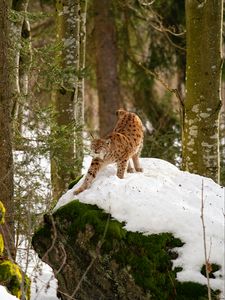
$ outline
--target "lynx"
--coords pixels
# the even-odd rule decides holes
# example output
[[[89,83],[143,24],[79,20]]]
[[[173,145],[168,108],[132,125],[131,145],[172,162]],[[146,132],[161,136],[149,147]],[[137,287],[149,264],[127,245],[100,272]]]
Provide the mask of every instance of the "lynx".
[[[76,190],[73,194],[78,194],[86,189],[88,189],[95,178],[100,169],[101,169],[107,165],[113,163],[117,163],[117,176],[122,179],[126,170],[131,173],[134,172],[129,160],[131,158],[133,161],[134,167],[137,172],[143,172],[143,171],[140,165],[139,158],[143,143],[143,129],[142,122],[136,114],[120,109],[117,113],[118,120],[111,134],[110,134],[104,138],[94,139],[91,144],[91,149],[93,153],[93,158],[87,174],[81,187]]]

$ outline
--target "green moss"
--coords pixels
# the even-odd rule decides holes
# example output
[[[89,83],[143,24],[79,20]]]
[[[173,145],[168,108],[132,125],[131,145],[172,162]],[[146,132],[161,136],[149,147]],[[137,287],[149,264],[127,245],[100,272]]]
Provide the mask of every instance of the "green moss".
[[[4,241],[2,236],[0,233],[0,256],[2,256],[4,249]]]
[[[70,243],[75,243],[78,232],[86,230],[88,224],[92,226],[94,230],[90,237],[88,247],[95,249],[100,240],[102,242],[101,253],[103,261],[105,256],[116,261],[120,268],[129,270],[136,283],[145,290],[145,292],[151,294],[151,299],[156,300],[166,300],[170,299],[177,300],[200,300],[207,299],[207,290],[206,286],[194,283],[180,283],[177,279],[177,273],[183,269],[181,268],[172,269],[172,260],[179,255],[172,249],[176,247],[182,247],[184,243],[180,239],[176,238],[170,233],[155,234],[146,236],[137,232],[129,232],[125,230],[124,225],[111,218],[111,216],[94,205],[80,203],[77,199],[55,211],[54,216],[57,226],[57,230],[59,230],[68,237]],[[39,233],[45,236],[51,234],[46,228],[39,229]]]
[[[208,300],[208,295],[207,286],[199,284],[200,283],[190,282],[184,282],[182,283],[178,282],[176,286],[176,290],[177,294],[176,300]],[[218,299],[219,291],[211,291],[211,295],[212,299]]]
[[[69,190],[73,188],[75,184],[77,184],[84,175],[82,175],[77,177],[71,182],[70,183],[68,187],[68,191]]]
[[[3,224],[4,223],[5,209],[5,208],[2,202],[0,200],[0,224]]]
[[[115,240],[120,240],[124,238],[126,234],[126,230],[122,228],[124,224],[122,224],[115,220],[110,219],[110,214],[105,213],[101,210],[95,205],[82,204],[77,199],[64,206],[58,210],[55,214],[56,218],[62,218],[68,222],[69,224],[68,228],[66,229],[69,235],[69,238],[75,241],[76,235],[80,230],[82,231],[86,228],[86,224],[89,224],[93,226],[95,231],[95,234],[92,239],[93,244],[95,247],[99,240],[102,240],[105,230],[106,232],[104,242],[104,247],[110,250]]]
[[[215,272],[221,269],[221,268],[222,267],[217,264],[213,264],[209,265],[211,266],[211,271],[209,273],[209,278],[213,278],[214,279],[215,277],[214,272]],[[205,276],[206,277],[207,277],[206,272],[206,268],[205,264],[204,264],[201,269],[201,274]]]
[[[2,202],[0,200],[0,224],[3,224],[4,222],[5,212],[5,208]],[[3,253],[4,249],[4,242],[2,234],[0,234],[0,257]]]
[[[10,292],[10,293],[20,299],[22,292],[21,294],[22,275],[21,271],[18,265],[15,264],[8,260],[6,260],[1,263],[0,264],[0,284],[5,285]],[[28,291],[26,293],[27,299],[30,299],[30,282],[27,276],[25,276],[24,288]]]
[[[33,238],[35,239],[35,236],[39,236],[39,235],[43,237],[44,238],[50,238],[51,236],[51,234],[50,227],[46,226],[40,226],[36,231],[34,234]]]
[[[118,251],[114,254],[114,258],[124,267],[129,265],[131,269],[131,273],[135,280],[135,282],[145,290],[150,292],[153,298],[151,299],[169,299],[174,296],[174,287],[172,283],[176,283],[176,272],[172,270],[171,255],[170,250],[174,247],[183,245],[180,240],[173,238],[172,234],[168,233],[164,233],[157,235],[143,236],[142,234],[138,233],[127,232],[125,246],[120,247],[120,251]]]
[[[4,286],[6,286],[10,293],[20,299],[22,295],[21,287],[22,283],[23,279],[24,281],[24,289],[26,292],[26,300],[30,300],[30,282],[29,278],[25,275],[26,276],[23,276],[19,266],[9,260],[5,259],[7,260],[1,260],[0,265],[0,284]],[[5,210],[4,206],[0,200],[0,223],[4,223]],[[2,256],[4,249],[4,241],[2,236],[0,233],[0,256]]]

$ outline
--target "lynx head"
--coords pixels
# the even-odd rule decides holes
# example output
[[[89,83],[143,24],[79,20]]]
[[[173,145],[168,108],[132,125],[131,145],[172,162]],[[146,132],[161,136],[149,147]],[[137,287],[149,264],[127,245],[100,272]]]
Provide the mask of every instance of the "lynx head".
[[[100,139],[93,139],[91,145],[91,153],[94,158],[97,158],[104,159],[105,156],[108,151],[109,151],[110,141],[109,139],[102,139],[98,138]]]

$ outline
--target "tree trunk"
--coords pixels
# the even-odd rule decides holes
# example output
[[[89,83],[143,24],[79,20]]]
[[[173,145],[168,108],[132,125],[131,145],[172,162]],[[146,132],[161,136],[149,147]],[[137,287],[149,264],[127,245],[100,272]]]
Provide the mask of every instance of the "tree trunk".
[[[76,160],[78,163],[79,168],[77,174],[77,175],[81,175],[82,164],[84,156],[83,136],[84,120],[84,109],[85,87],[85,80],[84,78],[86,58],[86,26],[87,4],[87,0],[80,0],[80,23],[78,35],[77,37],[79,42],[78,52],[79,60],[77,67],[77,70],[79,74],[77,77],[77,92],[75,95],[75,104],[74,108],[75,120],[76,124],[79,129],[75,134],[75,152]]]
[[[120,106],[120,91],[118,74],[117,67],[117,48],[116,41],[115,22],[113,17],[112,8],[112,0],[94,0],[95,28],[94,34],[95,38],[96,60],[96,67],[97,85],[99,100],[100,135],[103,136],[109,132],[113,128],[116,118],[115,112]]]
[[[221,57],[223,0],[213,1],[206,1],[186,0],[186,17],[187,39],[187,53],[186,76],[186,99],[184,105],[183,146],[183,168],[188,171],[209,177],[219,183],[220,164],[219,141],[219,116],[221,105],[221,70],[222,62]]]
[[[83,150],[79,148],[82,142],[82,133],[83,119],[83,107],[80,98],[78,102],[79,88],[79,79],[77,74],[80,66],[80,45],[79,41],[80,25],[80,1],[65,0],[61,1],[56,1],[57,21],[57,36],[58,40],[62,45],[61,53],[58,56],[59,63],[62,70],[62,82],[53,93],[52,98],[56,113],[56,123],[59,128],[65,127],[68,133],[70,132],[68,140],[68,144],[64,147],[59,146],[58,151],[53,150],[51,156],[51,172],[53,192],[53,198],[58,199],[61,194],[65,191],[68,185],[81,171]],[[78,158],[76,155],[75,150],[81,154]],[[76,132],[74,132],[74,124],[75,128]],[[74,145],[74,141],[76,137],[76,141]],[[74,114],[76,110],[78,113]],[[76,159],[76,166],[74,165]],[[60,139],[58,143],[60,144]]]
[[[29,21],[27,17],[27,11],[29,0],[14,0],[12,3],[12,10],[17,12],[16,17],[10,24],[10,40],[11,44],[10,51],[10,56],[12,61],[13,67],[13,73],[11,77],[11,86],[12,108],[12,112],[15,130],[21,131],[22,111],[21,102],[25,102],[28,94],[28,83],[29,73],[31,62],[31,49],[30,26]]]
[[[9,6],[8,1],[2,0],[0,3],[0,74],[0,156],[1,160],[0,167],[0,199],[3,203],[6,209],[5,224],[0,226],[4,237],[5,247],[8,253],[9,257],[13,258],[15,257],[14,238],[14,216],[13,193],[13,167],[12,144],[12,133],[10,89],[9,59],[8,55],[9,51],[9,24],[8,20],[9,10]]]

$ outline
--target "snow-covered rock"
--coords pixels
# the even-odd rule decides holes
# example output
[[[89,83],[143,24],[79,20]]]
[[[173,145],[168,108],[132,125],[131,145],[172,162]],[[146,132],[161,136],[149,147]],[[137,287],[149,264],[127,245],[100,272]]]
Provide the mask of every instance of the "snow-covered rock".
[[[210,280],[211,287],[214,289],[219,289],[224,293],[224,276],[225,272],[224,265],[224,217],[225,189],[218,185],[211,179],[181,171],[176,167],[165,161],[157,159],[143,158],[141,160],[144,169],[144,173],[140,173],[126,174],[125,179],[119,179],[116,175],[116,167],[113,165],[109,165],[98,174],[90,189],[83,192],[76,196],[73,195],[73,191],[77,189],[82,183],[83,179],[75,186],[60,198],[54,210],[75,199],[79,199],[82,203],[94,204],[108,212],[116,219],[127,224],[125,228],[130,231],[136,231],[148,234],[167,232],[171,232],[174,236],[179,238],[185,243],[183,247],[177,249],[179,256],[174,262],[174,267],[180,266],[184,269],[178,273],[178,281],[192,281],[207,285],[206,279],[200,272],[201,267],[205,263],[203,237],[203,229],[201,217],[202,199],[204,204],[204,210],[203,210],[205,225],[207,248],[207,253],[210,263],[214,263],[221,266],[220,270],[214,273],[215,279]],[[86,165],[91,162],[89,157]]]

